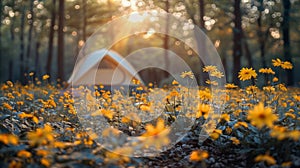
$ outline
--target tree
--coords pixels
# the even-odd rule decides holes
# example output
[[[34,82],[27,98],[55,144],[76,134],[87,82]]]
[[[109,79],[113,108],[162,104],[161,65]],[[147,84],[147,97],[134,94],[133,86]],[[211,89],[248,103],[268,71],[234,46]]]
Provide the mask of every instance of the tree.
[[[292,63],[292,61],[290,49],[290,14],[291,4],[290,0],[282,0],[283,8],[284,8],[283,13],[283,18],[282,25],[281,25],[283,37],[284,47],[284,56],[286,61],[288,61]],[[287,73],[287,85],[291,86],[294,83],[293,70],[288,70]]]
[[[242,35],[243,37],[242,31],[242,27],[241,8],[240,6],[241,0],[234,0],[234,19],[233,38],[233,57],[234,61],[233,68],[233,81],[235,84],[239,84],[240,83],[238,79],[238,73],[240,69],[241,65],[242,47]]]
[[[24,39],[25,23],[25,15],[26,15],[25,11],[25,7],[23,5],[21,8],[21,15],[20,20],[21,18],[20,25],[20,56],[19,54],[20,60],[20,77],[22,84],[25,80],[24,79],[24,58],[25,50]]]
[[[58,14],[59,12],[58,29],[58,40],[57,44],[58,46],[57,61],[57,65],[58,71],[57,69],[58,74],[57,78],[61,80],[62,82],[64,79],[64,14],[65,4],[64,0],[59,0],[59,9]]]
[[[31,51],[32,45],[31,47],[32,41],[32,33],[33,29],[34,15],[34,9],[33,11],[34,5],[34,0],[30,0],[30,9],[29,13],[30,12],[28,16],[28,22],[29,26],[27,43],[26,58],[26,61],[25,72],[28,72],[30,64]]]
[[[51,70],[53,54],[53,49],[54,35],[54,31],[55,33],[54,29],[56,18],[56,0],[52,0],[52,4],[53,3],[51,7],[52,7],[51,10],[51,22],[49,34],[48,51],[46,67],[46,73],[50,75],[51,74]]]

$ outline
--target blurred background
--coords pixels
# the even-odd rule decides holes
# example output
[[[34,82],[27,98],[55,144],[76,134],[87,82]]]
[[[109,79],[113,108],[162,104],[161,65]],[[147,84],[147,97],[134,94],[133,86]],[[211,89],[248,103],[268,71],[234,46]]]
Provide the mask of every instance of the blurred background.
[[[217,49],[222,60],[226,73],[227,80],[236,84],[241,84],[237,78],[240,67],[252,67],[257,70],[263,67],[272,67],[272,59],[278,58],[282,60],[292,62],[294,66],[293,70],[288,70],[279,73],[282,81],[289,85],[299,85],[300,77],[297,73],[300,69],[300,11],[300,0],[1,0],[0,9],[0,82],[8,80],[24,82],[27,78],[23,75],[34,71],[36,78],[48,73],[51,77],[50,80],[54,81],[58,78],[64,81],[68,79],[72,72],[77,55],[89,37],[102,25],[117,17],[139,10],[155,10],[159,8],[176,16],[185,18],[188,22],[199,26],[208,36]],[[177,39],[150,31],[143,34],[137,34],[121,40],[111,48],[125,56],[137,49],[149,46],[156,46],[171,50],[175,52],[186,60],[196,75],[201,74],[202,64],[193,50]],[[148,69],[141,72],[141,76],[148,76],[146,82],[155,80],[160,81],[169,76],[158,69]],[[169,24],[168,29],[193,29],[193,27],[180,27]],[[125,25],[115,29],[127,29]]]

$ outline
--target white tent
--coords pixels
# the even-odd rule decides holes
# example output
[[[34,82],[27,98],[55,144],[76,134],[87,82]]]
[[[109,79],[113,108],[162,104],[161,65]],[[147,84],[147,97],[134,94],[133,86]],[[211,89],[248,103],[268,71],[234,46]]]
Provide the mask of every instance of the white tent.
[[[72,74],[68,81],[69,84],[76,85],[102,84],[105,85],[129,85],[132,79],[136,79],[142,81],[140,77],[136,71],[129,62],[128,62],[121,56],[117,52],[110,50],[105,49],[101,49],[94,52],[86,56],[77,62],[75,66]]]

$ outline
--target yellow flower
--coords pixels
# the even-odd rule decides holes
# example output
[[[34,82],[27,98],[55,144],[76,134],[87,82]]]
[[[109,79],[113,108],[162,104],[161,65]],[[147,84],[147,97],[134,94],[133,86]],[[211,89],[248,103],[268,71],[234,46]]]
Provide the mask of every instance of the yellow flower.
[[[203,150],[194,150],[190,155],[190,156],[189,160],[192,161],[196,162],[204,160],[208,158],[209,157],[209,153],[207,151]]]
[[[286,138],[287,138],[287,134],[286,133],[287,129],[285,127],[281,126],[275,126],[271,129],[270,136],[279,139],[277,140],[282,140]]]
[[[213,140],[217,140],[222,133],[222,130],[216,129],[210,134],[210,136]]]
[[[95,116],[102,115],[110,119],[110,121],[113,117],[113,113],[114,115],[113,111],[112,111],[108,109],[107,110],[105,109],[100,109],[95,112],[91,114],[91,116]]]
[[[217,86],[218,85],[217,81],[211,80],[206,80],[205,82],[210,85]]]
[[[200,99],[205,101],[206,99],[207,101],[211,100],[212,96],[210,90],[206,88],[205,90],[200,90],[199,89],[198,94],[200,98]]]
[[[37,125],[39,121],[37,117],[31,114],[27,114],[23,112],[17,116],[21,117],[19,118],[31,118],[33,122],[35,122]]]
[[[117,163],[121,164],[126,163],[130,161],[130,158],[127,156],[133,153],[133,149],[129,147],[120,147],[118,148],[117,148],[112,151],[107,151],[105,154],[106,158],[104,160],[105,162],[110,163]]]
[[[242,68],[239,73],[239,76],[238,76],[240,80],[244,81],[246,80],[250,80],[252,78],[256,78],[257,76],[257,74],[254,69],[250,68]]]
[[[228,122],[230,119],[230,115],[225,113],[221,115],[221,119]]]
[[[259,155],[255,157],[255,162],[265,162],[269,165],[273,165],[276,164],[276,160],[271,156],[269,154],[265,154],[263,155]]]
[[[14,160],[12,160],[9,165],[9,168],[22,168],[22,163],[18,161]]]
[[[50,152],[47,150],[42,149],[38,149],[36,152],[36,154],[43,157],[49,155]]]
[[[47,74],[46,74],[44,75],[43,75],[42,79],[45,80],[46,80],[51,77]]]
[[[245,122],[238,122],[234,124],[234,128],[238,128],[242,126],[246,128],[248,128],[248,124]]]
[[[203,69],[203,72],[210,72],[217,71],[217,67],[216,66],[208,65],[209,66],[205,66]]]
[[[234,84],[229,83],[225,85],[225,88],[228,89],[234,89],[238,87],[238,86]]]
[[[231,140],[233,144],[238,145],[240,144],[240,141],[235,137],[231,137],[230,140]]]
[[[179,83],[175,80],[173,80],[172,83],[172,85],[178,85]]]
[[[214,77],[220,78],[224,77],[224,74],[221,72],[217,70],[215,71],[213,71],[209,74]]]
[[[274,77],[272,81],[274,82],[278,82],[280,80],[276,77]]]
[[[52,142],[54,139],[52,129],[53,128],[49,125],[45,125],[44,128],[37,128],[36,131],[27,133],[27,136],[29,140],[29,142],[31,146],[38,145],[43,145],[47,143],[48,142]]]
[[[144,142],[144,146],[147,148],[150,146],[154,146],[158,149],[159,149],[164,145],[168,145],[170,142],[168,135],[170,131],[170,129],[166,127],[165,127],[163,119],[158,119],[156,126],[155,128],[152,124],[147,124],[145,128],[146,128],[146,132],[140,137],[143,142]]]
[[[181,73],[180,77],[183,78],[189,77],[189,78],[193,79],[194,78],[194,74],[190,71],[185,71]]]
[[[293,67],[293,66],[290,62],[286,61],[280,66],[284,69],[292,69]]]
[[[7,103],[3,102],[5,103],[2,103],[2,105],[3,107],[9,109],[7,110],[12,110],[14,108],[12,106]]]
[[[9,144],[16,145],[18,144],[19,138],[16,136],[12,134],[0,134],[0,142],[1,142],[7,145]]]
[[[298,141],[300,138],[300,131],[298,130],[294,130],[289,132],[287,133],[289,134],[287,134],[289,138],[293,139],[294,141]]]
[[[19,157],[25,158],[29,158],[33,155],[31,153],[25,150],[22,150],[18,152],[17,155]]]
[[[274,114],[272,113],[272,109],[269,107],[264,107],[264,104],[262,103],[257,104],[259,105],[253,106],[255,107],[251,110],[249,110],[248,117],[246,118],[252,122],[250,123],[260,129],[261,128],[266,125],[266,126],[271,127],[273,126],[273,122],[277,120],[278,117]]]
[[[270,68],[263,68],[259,69],[260,74],[261,73],[268,74],[273,74],[274,76],[275,72]]]
[[[30,72],[29,75],[29,76],[33,76],[34,74],[34,72]]]
[[[272,61],[273,66],[277,67],[281,66],[282,62],[278,57],[277,59],[274,60],[273,58]]]
[[[203,116],[206,120],[211,109],[210,105],[206,104],[198,104],[197,108],[196,117],[197,118],[199,118]]]
[[[48,167],[49,167],[51,163],[50,162],[47,158],[41,158],[40,162],[43,166]]]
[[[293,67],[293,65],[288,61],[286,61],[284,62],[277,58],[276,60],[272,59],[272,62],[273,66],[278,67],[280,66],[281,68],[286,69],[292,69]]]

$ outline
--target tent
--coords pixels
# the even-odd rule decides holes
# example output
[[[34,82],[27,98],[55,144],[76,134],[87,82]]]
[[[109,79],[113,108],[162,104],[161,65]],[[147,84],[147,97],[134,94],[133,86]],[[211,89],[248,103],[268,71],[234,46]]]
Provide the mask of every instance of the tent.
[[[94,52],[84,57],[76,63],[72,74],[68,81],[68,84],[76,85],[80,85],[101,84],[107,86],[116,86],[129,85],[132,79],[135,79],[140,81],[143,83],[140,77],[136,71],[129,62],[126,61],[121,55],[114,51],[105,49],[101,49]]]

